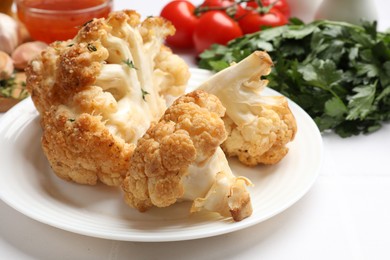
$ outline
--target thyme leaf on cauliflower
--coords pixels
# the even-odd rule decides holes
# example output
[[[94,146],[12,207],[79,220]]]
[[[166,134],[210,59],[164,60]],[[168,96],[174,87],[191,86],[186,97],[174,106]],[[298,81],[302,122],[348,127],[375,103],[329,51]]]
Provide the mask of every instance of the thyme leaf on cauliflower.
[[[83,27],[87,25],[93,21],[93,19],[92,19],[88,21],[83,24]]]
[[[97,49],[93,44],[89,43],[87,45],[87,49],[92,52],[98,51],[97,50]]]
[[[142,98],[145,102],[146,100],[146,95],[149,95],[150,93],[141,88],[142,96]]]
[[[130,68],[138,70],[137,69],[135,66],[133,61],[128,58],[125,60],[123,60],[123,64],[124,63]]]

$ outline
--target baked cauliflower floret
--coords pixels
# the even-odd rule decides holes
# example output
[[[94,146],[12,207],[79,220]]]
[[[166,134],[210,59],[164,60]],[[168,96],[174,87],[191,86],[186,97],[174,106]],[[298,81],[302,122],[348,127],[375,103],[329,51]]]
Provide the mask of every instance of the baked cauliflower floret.
[[[267,84],[267,80],[262,80],[261,77],[269,74],[272,64],[271,59],[267,53],[258,51],[252,54],[245,59],[216,74],[197,88],[204,90],[217,96],[226,108],[226,113],[224,120],[228,134],[227,140],[221,146],[227,155],[232,156],[237,156],[242,163],[249,166],[253,166],[259,164],[274,164],[280,161],[287,154],[288,150],[286,144],[293,140],[297,129],[296,122],[294,117],[288,105],[287,98],[280,96],[265,96],[261,94]]]
[[[170,86],[182,86],[186,84],[188,80],[188,66],[179,56],[175,55],[171,55],[170,49],[166,47],[163,47],[156,57],[155,61],[156,63],[156,68],[154,71],[154,78],[155,84],[160,86],[160,94],[164,96],[177,96],[182,94],[182,88],[173,88]]]
[[[226,138],[226,133],[222,117],[225,110],[217,97],[198,90],[179,98],[167,110],[159,122],[152,125],[144,136],[140,139],[132,156],[129,171],[122,185],[126,203],[142,212],[154,206],[161,207],[166,207],[183,200],[193,201],[191,212],[203,210],[219,213],[224,216],[232,217],[237,221],[249,216],[252,212],[249,193],[245,187],[252,183],[244,177],[235,177],[229,167],[225,155],[219,146]]]
[[[55,173],[62,178],[84,184],[96,184],[98,180],[109,185],[119,185],[128,169],[130,157],[137,141],[146,131],[152,122],[158,120],[166,110],[168,95],[182,95],[190,75],[188,68],[184,61],[163,45],[165,37],[174,33],[175,29],[170,22],[158,17],[148,18],[142,22],[138,13],[129,10],[111,13],[107,19],[95,19],[84,25],[74,39],[64,42],[54,42],[36,59],[32,61],[27,69],[27,87],[40,114],[43,131],[42,144],[46,155]],[[169,61],[170,65],[181,69],[166,69],[167,65],[162,60]]]

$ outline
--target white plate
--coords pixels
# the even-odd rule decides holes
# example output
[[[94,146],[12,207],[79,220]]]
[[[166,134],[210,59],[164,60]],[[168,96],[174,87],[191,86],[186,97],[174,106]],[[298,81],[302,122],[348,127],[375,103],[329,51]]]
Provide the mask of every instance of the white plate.
[[[126,206],[120,190],[102,185],[91,187],[65,182],[54,175],[43,153],[40,145],[41,129],[39,125],[39,117],[29,97],[17,105],[4,115],[0,123],[0,142],[1,146],[0,163],[0,198],[13,208],[34,219],[61,229],[90,236],[117,240],[134,241],[179,241],[214,236],[242,229],[261,222],[281,212],[299,200],[310,188],[318,175],[322,159],[322,139],[317,127],[310,117],[299,107],[291,102],[291,108],[297,120],[298,132],[294,141],[289,144],[290,152],[278,165],[249,168],[242,166],[235,160],[229,160],[236,175],[245,175],[252,180],[255,185],[250,191],[254,210],[252,216],[240,222],[235,223],[229,218],[222,218],[214,215],[202,213],[188,214],[190,203],[180,203],[168,208],[161,209],[155,208],[145,213],[140,213]],[[205,71],[193,69],[190,86],[197,86],[210,74]],[[264,94],[278,94],[267,88]]]

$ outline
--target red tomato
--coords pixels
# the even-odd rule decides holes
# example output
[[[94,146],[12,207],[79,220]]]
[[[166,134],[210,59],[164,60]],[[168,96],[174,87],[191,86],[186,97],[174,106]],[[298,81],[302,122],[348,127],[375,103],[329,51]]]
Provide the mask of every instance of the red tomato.
[[[235,2],[232,0],[206,0],[199,6],[202,7],[226,7],[231,5]]]
[[[205,13],[200,17],[197,25],[194,31],[193,39],[197,53],[200,53],[215,43],[221,44],[225,44],[229,41],[235,38],[242,36],[242,31],[238,24],[232,19],[223,12],[217,11],[210,11]]]
[[[196,25],[199,19],[194,15],[195,6],[191,3],[187,1],[183,0],[177,0],[169,3],[163,8],[160,15],[166,19],[172,22],[176,29],[175,35],[167,37],[167,43],[173,47],[184,48],[190,48],[194,46],[192,38],[193,32]]]
[[[281,26],[287,24],[288,20],[287,19],[282,13],[275,9],[271,9],[268,13],[262,14],[259,13],[255,11],[251,11],[249,12],[238,21],[239,25],[241,28],[244,34],[251,33],[261,30],[261,27],[265,26],[266,27],[274,27]]]
[[[274,6],[272,7],[277,9],[288,18],[289,18],[291,13],[290,11],[290,7],[287,1],[288,0],[261,0],[262,3],[265,7],[276,2]],[[249,1],[246,5],[254,8],[258,7],[257,3],[254,1],[250,2]]]
[[[236,5],[234,0],[206,0],[198,7],[202,8],[206,8],[209,7],[210,9],[209,11],[215,10],[218,8],[225,8],[225,9],[220,11],[225,12],[227,12],[227,8],[235,6],[235,9],[236,7],[234,18],[237,19],[238,19],[243,16],[246,12],[242,6],[238,4],[237,3]]]

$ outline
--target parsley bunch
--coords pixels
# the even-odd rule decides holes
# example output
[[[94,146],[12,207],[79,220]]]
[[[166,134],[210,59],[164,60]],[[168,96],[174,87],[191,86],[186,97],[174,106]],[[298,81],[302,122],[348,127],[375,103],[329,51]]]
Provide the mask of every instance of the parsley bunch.
[[[228,67],[231,62],[238,62],[256,50],[264,50],[268,52],[274,61],[274,67],[269,77],[269,86],[291,99],[302,107],[314,120],[321,131],[332,129],[338,134],[343,137],[364,133],[370,133],[380,128],[382,123],[390,119],[390,33],[377,33],[376,22],[363,22],[361,26],[340,22],[323,20],[305,24],[294,18],[289,25],[268,29],[233,40],[227,46],[213,45],[211,49],[200,54],[199,67],[211,70],[218,71]]]

